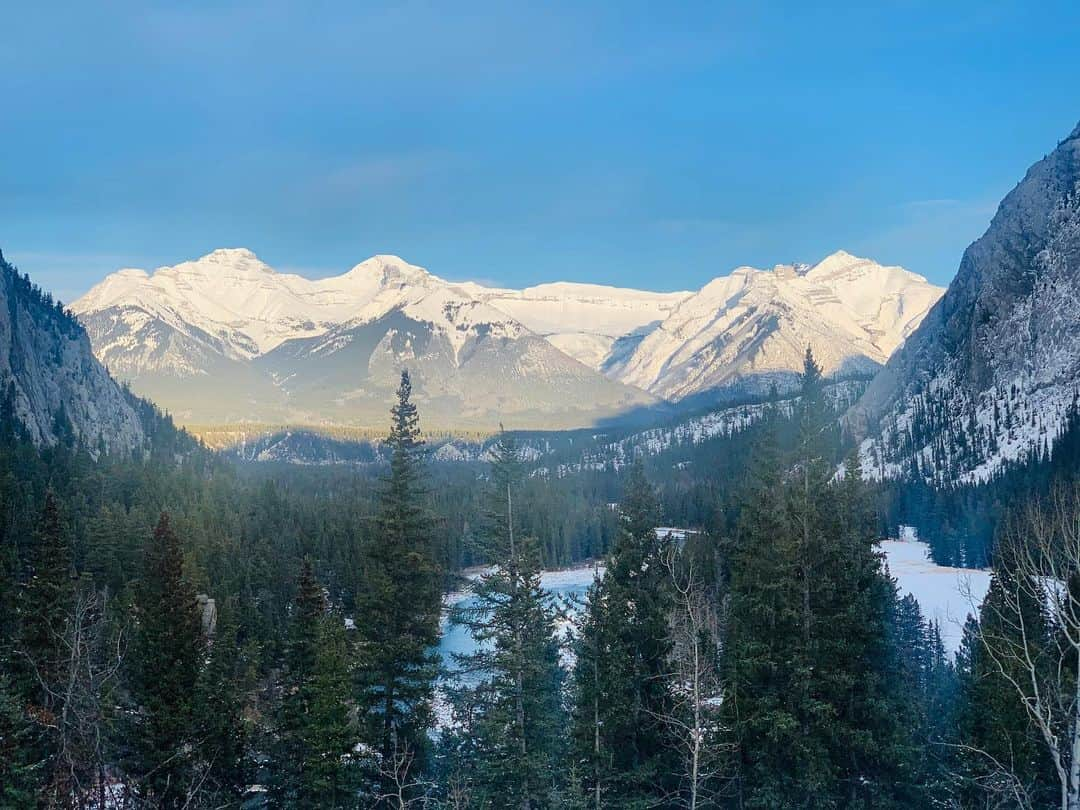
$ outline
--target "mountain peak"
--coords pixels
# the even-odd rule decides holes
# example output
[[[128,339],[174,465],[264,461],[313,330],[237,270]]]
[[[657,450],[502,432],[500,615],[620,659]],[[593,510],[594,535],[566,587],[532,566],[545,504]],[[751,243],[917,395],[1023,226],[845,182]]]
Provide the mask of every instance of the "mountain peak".
[[[374,278],[382,283],[411,282],[416,283],[435,278],[425,268],[411,264],[399,256],[392,254],[377,254],[355,265],[343,275],[347,279],[369,279]]]
[[[252,250],[245,248],[218,248],[199,258],[197,261],[225,262],[252,261],[261,262]]]
[[[830,254],[818,262],[812,269],[822,268],[826,268],[830,270],[837,270],[857,264],[867,264],[878,265],[874,261],[857,256],[841,249]]]

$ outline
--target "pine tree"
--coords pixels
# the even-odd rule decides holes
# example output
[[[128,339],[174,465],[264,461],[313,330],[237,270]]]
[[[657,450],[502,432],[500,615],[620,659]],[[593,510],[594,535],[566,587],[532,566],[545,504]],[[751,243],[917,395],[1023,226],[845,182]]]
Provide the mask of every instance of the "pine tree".
[[[476,583],[470,606],[459,611],[456,620],[466,625],[477,642],[478,651],[457,661],[469,677],[480,680],[474,688],[461,683],[459,705],[467,705],[468,753],[464,758],[471,771],[474,800],[480,804],[533,810],[555,806],[560,775],[557,765],[559,735],[564,727],[561,702],[562,674],[555,626],[556,612],[550,596],[540,587],[540,555],[535,539],[522,534],[514,500],[522,482],[521,465],[515,443],[503,433],[495,445],[486,524],[484,557],[496,565]]]
[[[578,662],[575,668],[575,739],[584,782],[596,805],[616,807],[649,807],[670,791],[674,749],[665,743],[663,718],[671,715],[672,700],[665,677],[670,646],[668,622],[672,602],[669,578],[662,562],[663,541],[657,537],[658,504],[639,460],[630,468],[621,509],[621,530],[601,581],[590,591],[577,652]]]
[[[132,766],[140,778],[147,797],[163,808],[182,807],[189,798],[193,711],[200,657],[203,645],[194,592],[184,577],[182,544],[171,526],[168,514],[162,513],[145,552],[143,572],[136,595],[137,632],[135,642],[133,694],[139,708],[140,726],[133,733],[134,760]]]
[[[310,561],[306,558],[302,565],[286,651],[286,671],[282,684],[282,700],[276,731],[274,795],[279,806],[303,808],[334,808],[352,806],[354,786],[351,743],[354,737],[349,722],[349,654],[343,621],[334,613],[328,611],[323,589],[315,577]]]
[[[35,703],[48,714],[56,710],[55,686],[64,656],[62,641],[64,627],[71,605],[73,594],[73,575],[70,545],[62,532],[58,504],[51,489],[47,494],[35,537],[32,555],[32,570],[24,589],[20,614],[21,622],[18,652],[22,658],[28,689]]]
[[[6,674],[0,671],[0,807],[13,808],[33,807],[39,780],[39,769],[34,757],[36,731],[27,714],[20,698]]]
[[[43,781],[49,791],[63,793],[65,782],[60,759],[62,743],[58,731],[64,707],[63,679],[67,661],[65,639],[74,590],[70,545],[62,529],[58,504],[54,493],[49,489],[35,533],[29,577],[22,590],[19,614],[20,624],[14,651],[23,694],[27,699],[37,726],[34,738],[36,750],[32,757],[42,763]]]
[[[1040,591],[1037,586],[1017,587],[1015,579],[1022,575],[1008,556],[1008,548],[1002,544],[996,555],[990,587],[981,609],[979,621],[969,617],[957,661],[960,695],[957,723],[962,755],[960,759],[961,773],[965,778],[961,793],[971,802],[985,801],[987,797],[1012,796],[1017,788],[1026,796],[1053,803],[1054,780],[1049,759],[1026,710],[1019,702],[1015,689],[1007,678],[1027,678],[1025,671],[1003,672],[987,652],[985,644],[1026,646],[1033,660],[1039,661],[1041,648],[1049,642],[1044,604],[1025,595]],[[1006,593],[1021,594],[1020,605],[1021,621],[1001,621],[1010,611],[1001,607]],[[1024,638],[1020,636],[1022,623]]]
[[[385,762],[406,756],[413,771],[420,769],[427,746],[426,732],[431,723],[430,706],[438,660],[434,648],[438,641],[441,610],[440,575],[432,550],[432,518],[427,508],[417,410],[411,399],[411,383],[408,373],[403,371],[392,416],[392,428],[387,442],[391,455],[389,476],[384,480],[375,534],[365,553],[365,584],[357,599],[360,641],[361,708],[371,739]]]
[[[731,693],[724,707],[738,753],[740,801],[744,807],[811,806],[902,807],[917,801],[910,793],[912,750],[904,728],[898,721],[899,696],[891,680],[889,619],[895,594],[874,550],[873,522],[856,457],[848,458],[842,480],[834,481],[828,437],[832,430],[820,390],[820,372],[808,351],[800,405],[798,441],[789,459],[778,455],[774,445],[765,449],[753,474],[730,553],[730,624],[726,655]]]
[[[210,645],[205,665],[199,675],[196,689],[197,699],[194,712],[195,734],[198,741],[197,754],[207,791],[226,803],[238,796],[245,783],[244,774],[245,729],[243,723],[244,696],[242,690],[243,653],[238,644],[238,629],[235,606],[223,604]]]

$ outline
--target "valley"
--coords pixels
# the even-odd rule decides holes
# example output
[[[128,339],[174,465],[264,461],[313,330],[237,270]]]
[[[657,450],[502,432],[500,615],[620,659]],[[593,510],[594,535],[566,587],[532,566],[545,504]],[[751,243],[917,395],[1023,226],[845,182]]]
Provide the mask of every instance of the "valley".
[[[1080,126],[1075,122],[1080,8],[1065,4],[546,4],[330,3],[33,5],[4,8],[0,290],[0,810],[1080,810]]]

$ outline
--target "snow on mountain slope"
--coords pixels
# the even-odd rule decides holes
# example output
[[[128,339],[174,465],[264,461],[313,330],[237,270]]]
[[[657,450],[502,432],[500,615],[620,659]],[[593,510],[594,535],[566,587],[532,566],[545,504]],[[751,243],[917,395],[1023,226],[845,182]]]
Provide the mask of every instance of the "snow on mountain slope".
[[[287,340],[321,334],[347,321],[373,320],[399,305],[423,309],[426,294],[443,292],[447,283],[395,256],[374,256],[339,276],[316,280],[276,272],[247,249],[219,249],[196,260],[157,269],[152,275],[137,269],[124,269],[109,276],[73,304],[74,311],[81,315],[113,310],[144,313],[143,318],[153,318],[181,331],[217,341],[219,350],[231,358],[248,359],[264,354]],[[109,354],[109,346],[98,346],[99,353]],[[132,323],[141,316],[129,315]],[[428,313],[437,305],[429,302]]]
[[[152,273],[126,269],[107,278],[72,305],[91,334],[97,355],[116,373],[130,380],[136,390],[160,402],[186,423],[246,420],[372,423],[383,418],[401,367],[409,367],[426,412],[438,425],[472,427],[497,425],[500,418],[515,419],[528,426],[577,425],[655,402],[648,394],[608,379],[565,353],[462,285],[448,282],[394,256],[376,256],[335,277],[313,280],[276,272],[245,249],[228,249]]]
[[[683,300],[661,324],[642,339],[623,364],[616,378],[669,399],[680,399],[711,390],[760,394],[776,383],[782,388],[791,384],[800,369],[808,344],[827,373],[870,373],[883,363],[924,316],[943,291],[922,277],[898,267],[885,267],[840,251],[812,267],[780,264],[768,271],[743,266],[711,282],[695,294]]]
[[[853,432],[866,437],[862,445],[864,471],[873,476],[917,476],[938,484],[984,480],[1009,460],[1023,459],[1052,446],[1080,386],[1080,125],[1052,153],[1031,167],[1021,182],[1004,198],[985,234],[965,251],[958,273],[941,300],[873,382],[846,419]]]
[[[659,293],[589,284],[558,282],[538,285],[521,290],[495,289],[473,284],[468,287],[470,293],[512,316],[530,330],[546,338],[559,349],[594,369],[601,370],[609,359],[617,340],[629,334],[656,326],[671,313],[677,305],[692,294],[688,292]]]
[[[517,291],[446,281],[393,255],[374,256],[338,276],[314,280],[275,271],[246,249],[221,249],[195,260],[153,271],[123,269],[105,279],[72,305],[88,330],[98,357],[112,370],[186,422],[265,421],[365,421],[381,416],[398,369],[409,366],[429,411],[441,421],[489,427],[501,418],[519,418],[534,426],[580,425],[657,402],[653,395],[674,401],[723,388],[731,399],[793,380],[809,343],[828,371],[870,372],[895,349],[941,291],[914,274],[838,252],[814,267],[779,266],[770,272],[743,267],[695,292],[658,293],[586,284],[552,282]]]

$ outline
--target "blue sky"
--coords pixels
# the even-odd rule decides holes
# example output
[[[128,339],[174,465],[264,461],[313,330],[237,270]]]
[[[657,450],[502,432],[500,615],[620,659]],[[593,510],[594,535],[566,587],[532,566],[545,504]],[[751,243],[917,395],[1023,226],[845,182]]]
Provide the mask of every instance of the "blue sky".
[[[964,247],[983,231],[1000,197],[1080,121],[1080,6],[1067,2],[730,3],[290,3],[273,0],[248,4],[8,4],[0,44],[0,249],[36,279],[68,300],[117,267],[171,264],[222,246],[248,246],[275,267],[314,276],[341,272],[374,252],[397,253],[446,277],[517,285],[564,278],[663,289],[694,288],[737,265],[817,259],[839,248],[910,267],[943,284],[952,278]]]

